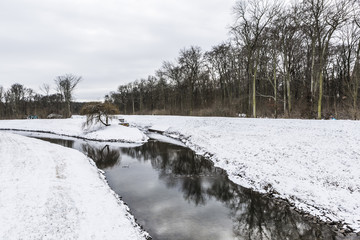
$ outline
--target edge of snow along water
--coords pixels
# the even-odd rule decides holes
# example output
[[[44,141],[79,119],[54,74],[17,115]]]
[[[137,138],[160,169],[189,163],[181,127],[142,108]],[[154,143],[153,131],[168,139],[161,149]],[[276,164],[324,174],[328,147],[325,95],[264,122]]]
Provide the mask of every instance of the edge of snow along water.
[[[124,117],[132,124],[143,129],[151,129],[173,138],[179,139],[194,151],[211,159],[216,166],[226,170],[231,180],[236,183],[262,193],[267,193],[287,200],[301,211],[309,213],[327,222],[342,222],[348,230],[356,232],[360,231],[360,137],[360,121],[331,121],[284,119],[250,119],[215,117],[152,116],[134,116],[130,115]]]
[[[207,156],[214,162],[216,166],[226,170],[231,180],[236,183],[263,193],[268,193],[287,200],[301,210],[318,217],[325,221],[343,222],[351,230],[358,232],[360,231],[360,138],[360,121],[332,121],[281,119],[251,119],[211,117],[155,116],[125,116],[127,121],[140,128],[157,130],[172,138],[179,139],[189,147],[198,153]],[[0,120],[0,129],[8,128],[40,131],[45,129],[61,135],[75,132],[79,137],[89,134],[81,130],[81,123],[85,121],[84,117],[75,116],[71,119],[41,120]],[[127,128],[115,124],[106,131],[100,128],[96,129],[91,133],[101,139],[134,138],[145,142],[148,138],[136,128]],[[125,130],[133,131],[128,137]]]
[[[98,169],[93,161],[78,151],[35,139],[9,133],[0,132],[0,168],[2,172],[0,176],[0,239],[50,239],[107,239],[144,240],[150,238],[149,234],[142,230],[130,213],[128,207],[108,185],[102,171]]]
[[[99,125],[101,124],[91,126],[91,127],[83,130],[82,126],[85,121],[85,116],[73,116],[72,118],[66,119],[33,119],[11,120],[0,120],[0,130],[30,131],[32,132],[49,133],[63,136],[79,138],[85,140],[130,143],[145,143],[148,139],[148,137],[136,128],[122,126],[115,123],[107,127]]]

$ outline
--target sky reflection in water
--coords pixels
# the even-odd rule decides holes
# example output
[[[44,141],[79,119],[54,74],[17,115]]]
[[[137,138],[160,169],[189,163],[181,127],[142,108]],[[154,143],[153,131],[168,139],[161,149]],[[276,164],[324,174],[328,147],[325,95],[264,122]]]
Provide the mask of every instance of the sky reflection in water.
[[[133,147],[123,147],[115,144],[107,145],[103,143],[86,142],[81,140],[42,139],[80,150],[93,159],[98,167],[104,170],[110,186],[129,206],[137,220],[151,235],[155,239],[165,239],[180,240],[190,239],[223,240],[232,239],[251,240],[316,239],[341,239],[327,226],[317,224],[307,220],[284,204],[279,204],[274,200],[237,185],[229,181],[224,171],[214,167],[211,162],[195,154],[190,150],[183,147],[156,141],[151,141],[141,146]]]

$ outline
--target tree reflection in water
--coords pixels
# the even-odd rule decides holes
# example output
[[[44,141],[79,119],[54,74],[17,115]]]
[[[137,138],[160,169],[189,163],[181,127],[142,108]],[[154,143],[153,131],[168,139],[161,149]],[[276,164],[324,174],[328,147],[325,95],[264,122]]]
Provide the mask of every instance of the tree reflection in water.
[[[59,139],[53,138],[37,137],[36,138],[52,143],[53,143],[66,147],[70,148],[74,148],[74,141],[72,140]]]
[[[105,147],[95,147],[91,145],[87,144],[83,144],[82,147],[82,151],[96,163],[97,167],[101,169],[110,168],[117,164],[119,164],[121,160],[120,157],[120,153],[119,149],[114,148],[110,148],[109,144],[104,146]]]
[[[230,215],[233,222],[233,231],[236,239],[247,240],[295,239],[325,239],[342,239],[336,234],[326,225],[314,223],[308,220],[290,208],[288,204],[280,203],[276,200],[237,185],[228,180],[227,176],[223,170],[214,167],[210,161],[198,156],[193,152],[188,149],[164,143],[152,141],[139,147],[133,148],[122,148],[120,152],[142,161],[151,161],[152,167],[158,170],[160,179],[164,181],[169,188],[179,186],[179,182],[184,197],[187,201],[192,202],[196,205],[205,205],[208,199],[214,198],[223,203],[230,211]]]
[[[121,155],[127,155],[140,162],[146,162],[150,161],[152,167],[158,172],[160,180],[166,183],[167,188],[177,188],[179,186],[185,200],[196,205],[206,205],[208,200],[213,198],[220,202],[229,209],[229,215],[233,223],[233,229],[234,239],[249,240],[276,240],[291,239],[315,240],[344,239],[333,232],[329,226],[321,224],[314,223],[310,220],[306,220],[303,216],[290,209],[287,204],[279,203],[275,200],[237,185],[228,180],[226,173],[222,170],[214,167],[210,161],[198,156],[191,150],[179,146],[153,141],[151,141],[141,146],[130,148],[126,148],[114,147],[107,145],[101,147],[87,143],[82,144],[80,150],[92,158],[98,167],[102,169],[110,168],[120,164],[121,159]],[[69,147],[74,147],[73,141],[47,139],[43,139]]]

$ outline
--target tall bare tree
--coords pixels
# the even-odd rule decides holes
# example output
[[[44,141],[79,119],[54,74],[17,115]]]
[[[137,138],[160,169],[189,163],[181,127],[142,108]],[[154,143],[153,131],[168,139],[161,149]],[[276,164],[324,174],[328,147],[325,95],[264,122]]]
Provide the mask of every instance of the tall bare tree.
[[[71,111],[70,107],[71,105],[71,101],[73,97],[73,92],[78,83],[82,80],[82,77],[71,74],[64,74],[66,75],[59,76],[54,79],[55,83],[57,87],[57,91],[63,96],[65,104],[65,116],[67,117],[71,117]]]
[[[197,47],[193,46],[188,49],[184,49],[180,51],[180,56],[178,60],[181,69],[184,75],[184,79],[188,88],[187,94],[188,92],[188,94],[190,114],[193,110],[194,106],[194,99],[195,89],[196,85],[200,78],[202,65],[203,64],[202,59],[202,52],[200,47]]]
[[[308,27],[314,30],[314,35],[313,44],[317,45],[318,70],[318,74],[314,73],[317,79],[319,89],[318,94],[317,115],[318,119],[322,119],[322,103],[323,97],[324,77],[324,73],[327,64],[326,63],[328,55],[330,42],[336,30],[338,30],[342,25],[348,21],[351,15],[351,9],[354,4],[354,0],[304,0],[303,2],[304,10],[310,14],[311,19],[308,23]],[[313,72],[315,72],[315,66],[313,63]]]
[[[232,94],[230,90],[230,82],[231,80],[230,75],[232,62],[231,47],[229,43],[223,43],[219,45],[214,47],[213,47],[211,51],[206,53],[205,56],[206,59],[209,64],[208,65],[213,76],[213,80],[217,81],[220,87],[220,91],[221,101],[222,106],[225,106],[226,102],[225,100],[227,99],[227,104],[228,106],[232,99]]]
[[[246,48],[247,52],[247,72],[249,84],[249,106],[252,102],[252,114],[256,119],[256,86],[259,58],[259,52],[261,45],[261,36],[267,27],[278,13],[280,10],[280,6],[277,1],[257,0],[241,0],[236,2],[234,9],[234,13],[237,19],[235,24],[232,28],[232,32],[238,43]]]

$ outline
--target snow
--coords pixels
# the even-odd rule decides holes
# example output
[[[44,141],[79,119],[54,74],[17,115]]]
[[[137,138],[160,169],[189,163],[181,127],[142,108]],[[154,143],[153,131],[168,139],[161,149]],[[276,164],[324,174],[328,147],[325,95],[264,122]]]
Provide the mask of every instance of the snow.
[[[346,121],[262,119],[200,117],[160,116],[124,116],[130,123],[140,128],[157,130],[170,137],[178,139],[198,153],[209,157],[214,161],[216,166],[223,168],[227,171],[231,180],[237,183],[261,192],[271,193],[278,197],[287,199],[298,208],[317,216],[326,221],[341,221],[356,231],[360,231],[360,134],[360,121]]]
[[[177,139],[176,139],[157,133],[150,132],[146,134],[152,139],[162,142],[164,142],[179,146],[184,147],[186,147],[186,145],[181,141]]]
[[[83,129],[82,125],[85,121],[85,117],[81,116],[75,116],[70,119],[35,119],[13,120],[4,120],[0,121],[0,129],[35,131],[52,133],[65,136],[74,137],[90,140],[105,141],[113,141],[135,143],[143,143],[147,141],[148,137],[136,128],[122,126],[117,124],[115,119],[111,122],[111,126],[106,127],[99,124],[88,129]]]
[[[233,118],[164,116],[122,116],[134,127],[126,128],[115,123],[109,128],[94,128],[85,132],[81,128],[84,117],[75,117],[71,119],[41,120],[6,120],[0,121],[0,129],[10,129],[44,131],[69,136],[80,137],[85,139],[106,140],[141,143],[147,141],[147,137],[137,129],[151,129],[162,133],[167,137],[178,140],[198,153],[209,157],[215,164],[228,172],[230,179],[236,183],[253,189],[260,192],[269,193],[288,200],[298,208],[317,216],[326,221],[341,221],[356,231],[360,232],[360,134],[360,121],[345,121],[265,119]],[[152,137],[161,140],[172,141],[157,134],[152,133]],[[23,168],[20,163],[15,167]],[[26,148],[21,151],[26,152]]]
[[[149,235],[142,231],[129,212],[128,208],[108,186],[104,177],[91,160],[78,151],[42,141],[0,131],[0,167],[1,171],[0,178],[0,239],[119,239],[138,240],[145,239]]]

